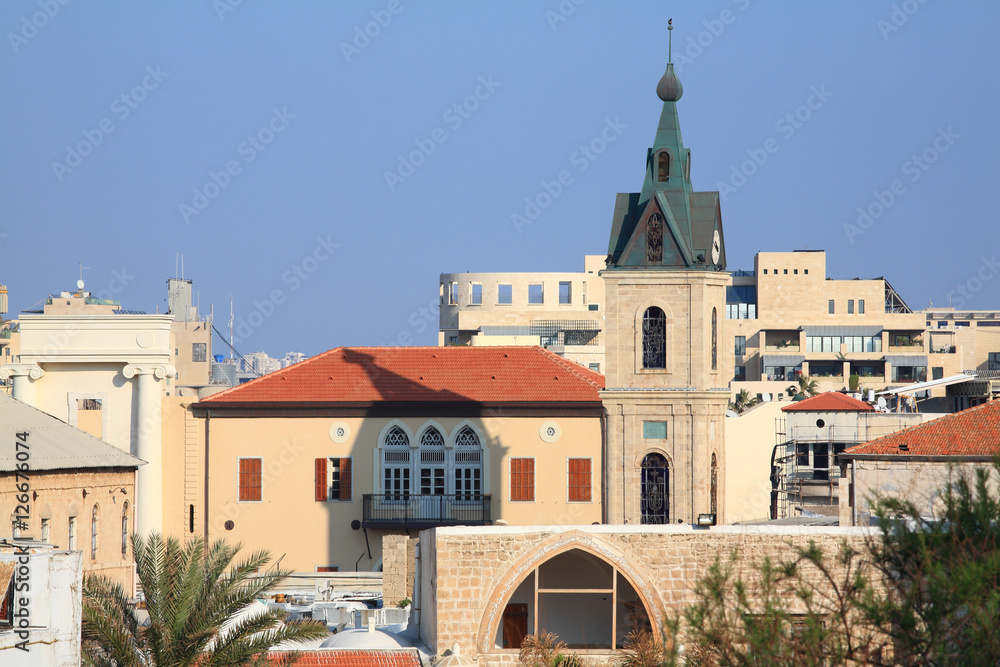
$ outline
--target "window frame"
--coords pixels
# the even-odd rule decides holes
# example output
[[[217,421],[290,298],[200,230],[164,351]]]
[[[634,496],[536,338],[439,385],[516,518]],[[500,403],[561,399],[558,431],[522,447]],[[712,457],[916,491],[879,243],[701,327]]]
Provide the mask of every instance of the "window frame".
[[[835,300],[831,299],[829,300],[828,301],[828,314],[832,315],[835,314]]]
[[[263,502],[263,495],[262,491],[263,481],[263,468],[262,457],[238,457],[237,478],[237,502]],[[252,483],[254,474],[257,474],[257,498],[244,498],[244,488],[249,489],[253,489]],[[259,468],[257,471],[243,469],[243,461],[257,461]],[[244,475],[247,475],[248,483],[244,484]]]
[[[746,356],[746,335],[738,335],[734,337],[734,352],[735,356]]]
[[[497,283],[497,300],[496,305],[513,305],[513,283]],[[503,295],[504,289],[502,288],[507,288],[507,301],[503,300]]]
[[[536,474],[535,457],[510,457],[508,466],[509,474],[508,493],[510,502],[535,502],[536,497],[535,488],[535,480]],[[520,468],[530,462],[530,470],[522,469],[515,470],[515,461]],[[523,482],[530,481],[530,486]]]
[[[315,457],[314,462],[314,502],[353,502],[353,466],[352,457],[327,456],[329,457]],[[319,499],[320,479],[321,474],[323,479],[324,500]],[[334,497],[334,480],[335,468],[337,471],[337,497]],[[338,464],[334,465],[335,460]]]
[[[558,283],[559,305],[572,305],[572,281],[559,281]],[[565,286],[565,301],[563,292]]]
[[[544,305],[545,301],[545,295],[544,282],[532,282],[528,284],[528,305]],[[537,301],[533,300],[532,288],[538,288],[539,292]]]
[[[567,503],[593,503],[593,496],[592,457],[567,457]],[[581,466],[585,463],[585,470],[573,470],[573,463]],[[574,476],[576,476],[576,484],[574,484]]]
[[[481,282],[471,282],[470,284],[469,305],[480,306],[483,304],[483,286]],[[478,301],[477,298],[477,287],[478,289]]]
[[[208,358],[207,343],[203,342],[192,342],[192,355],[191,359],[192,363],[202,363],[206,362]],[[201,353],[201,358],[198,358],[196,351],[200,349]]]

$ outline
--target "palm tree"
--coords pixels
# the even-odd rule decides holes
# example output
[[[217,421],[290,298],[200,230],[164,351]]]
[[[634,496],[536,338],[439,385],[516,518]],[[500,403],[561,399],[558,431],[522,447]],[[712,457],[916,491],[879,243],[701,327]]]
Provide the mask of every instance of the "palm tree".
[[[149,616],[148,628],[140,623],[135,612],[136,606],[119,583],[102,576],[86,576],[83,587],[83,664],[98,667],[165,667],[274,664],[265,662],[266,651],[277,644],[321,639],[329,634],[325,625],[314,621],[283,622],[284,614],[278,610],[244,613],[248,606],[275,586],[288,572],[278,570],[254,574],[271,560],[267,551],[254,552],[234,565],[234,560],[241,546],[216,541],[206,550],[202,539],[193,539],[183,546],[174,537],[167,540],[154,531],[146,540],[134,533],[131,538],[133,553]],[[289,653],[280,664],[290,665],[298,658],[297,654]]]
[[[751,397],[749,393],[746,389],[742,389],[737,395],[734,400],[729,404],[729,408],[738,414],[741,414],[758,403],[758,399],[755,397]]]
[[[810,377],[801,375],[797,378],[798,386],[798,393],[807,397],[818,395],[818,383]]]

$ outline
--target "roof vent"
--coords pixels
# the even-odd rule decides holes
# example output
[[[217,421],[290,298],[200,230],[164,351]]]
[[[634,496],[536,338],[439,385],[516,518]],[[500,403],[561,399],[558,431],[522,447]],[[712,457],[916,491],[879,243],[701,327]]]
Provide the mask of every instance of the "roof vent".
[[[900,444],[898,447],[900,451],[909,451],[908,445],[906,444]]]
[[[496,378],[496,376],[494,375],[490,377],[492,378],[491,379],[495,380]]]

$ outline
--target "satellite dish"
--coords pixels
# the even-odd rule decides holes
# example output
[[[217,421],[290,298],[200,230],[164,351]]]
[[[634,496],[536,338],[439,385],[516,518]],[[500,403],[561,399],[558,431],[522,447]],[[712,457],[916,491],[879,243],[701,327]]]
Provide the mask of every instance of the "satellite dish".
[[[886,408],[887,404],[885,398],[883,397],[879,397],[877,401],[877,404],[879,408]]]
[[[771,401],[771,397],[769,393],[763,393],[761,398],[762,402],[767,402]]]
[[[81,279],[82,280],[78,280],[77,283],[76,283],[79,290],[83,290],[85,284],[83,280]]]

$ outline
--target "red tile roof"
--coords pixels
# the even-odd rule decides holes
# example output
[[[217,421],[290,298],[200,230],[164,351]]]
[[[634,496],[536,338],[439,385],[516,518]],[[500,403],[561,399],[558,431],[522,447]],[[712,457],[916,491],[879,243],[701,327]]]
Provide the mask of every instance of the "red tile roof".
[[[338,649],[320,649],[318,650],[304,650],[299,653],[301,657],[294,663],[296,667],[422,667],[417,651],[413,649],[372,649],[360,650]],[[279,663],[281,658],[286,656],[287,652],[279,651],[270,651],[267,656],[270,662]]]
[[[800,411],[819,412],[837,412],[841,411],[856,412],[871,412],[875,410],[871,405],[844,394],[831,391],[811,397],[801,401],[794,402],[790,405],[782,408],[782,412],[796,412]]]
[[[598,391],[604,387],[604,377],[537,346],[451,347],[376,347],[336,348],[289,367],[203,399],[200,403],[207,406],[287,403],[292,404],[369,404],[381,402],[574,403],[600,404]]]
[[[1000,400],[985,404],[899,431],[895,433],[846,450],[844,454],[849,457],[854,456],[968,456],[989,458],[1000,454]]]

